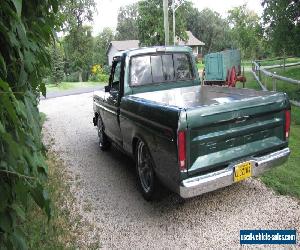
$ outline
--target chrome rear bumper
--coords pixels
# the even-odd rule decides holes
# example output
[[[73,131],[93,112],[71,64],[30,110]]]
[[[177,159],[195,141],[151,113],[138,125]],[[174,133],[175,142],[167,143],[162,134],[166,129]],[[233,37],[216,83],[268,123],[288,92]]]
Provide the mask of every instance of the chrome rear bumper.
[[[285,162],[290,154],[290,148],[286,148],[260,157],[256,157],[246,158],[241,161],[232,163],[226,168],[218,171],[203,175],[190,178],[185,180],[181,182],[180,186],[179,193],[181,197],[186,198],[192,197],[215,190],[223,187],[228,186],[234,183],[234,169],[235,165],[241,162],[250,161],[252,164],[252,176],[257,176],[261,174],[272,167],[280,165]]]

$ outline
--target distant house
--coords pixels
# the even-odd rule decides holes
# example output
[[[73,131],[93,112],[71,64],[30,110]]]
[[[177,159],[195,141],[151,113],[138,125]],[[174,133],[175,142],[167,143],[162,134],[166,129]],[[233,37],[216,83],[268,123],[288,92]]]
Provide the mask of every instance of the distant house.
[[[107,49],[107,51],[106,53],[108,57],[108,62],[110,66],[112,64],[112,60],[114,56],[117,52],[126,50],[135,48],[139,48],[139,40],[126,40],[124,41],[111,41]]]
[[[187,41],[183,41],[179,39],[177,39],[177,45],[183,45],[191,47],[195,56],[202,56],[202,53],[203,47],[205,44],[205,43],[199,40],[193,35],[191,31],[186,31],[188,37]],[[199,51],[199,47],[200,49],[200,54]]]

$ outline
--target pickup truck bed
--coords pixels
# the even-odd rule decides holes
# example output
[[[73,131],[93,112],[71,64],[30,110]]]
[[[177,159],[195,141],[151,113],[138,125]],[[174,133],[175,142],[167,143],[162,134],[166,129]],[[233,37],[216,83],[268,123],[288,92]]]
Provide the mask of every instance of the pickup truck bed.
[[[178,109],[181,114],[184,118],[179,121],[185,125],[181,128],[186,130],[187,142],[190,146],[189,150],[190,154],[187,170],[190,176],[219,166],[219,164],[226,165],[232,161],[242,157],[270,152],[287,146],[287,142],[284,137],[284,122],[285,114],[283,110],[289,104],[285,102],[286,98],[284,94],[272,92],[260,92],[252,90],[221,87],[199,86],[188,87],[169,90],[145,93],[131,96],[133,98],[141,98],[145,102],[151,102],[167,107]]]

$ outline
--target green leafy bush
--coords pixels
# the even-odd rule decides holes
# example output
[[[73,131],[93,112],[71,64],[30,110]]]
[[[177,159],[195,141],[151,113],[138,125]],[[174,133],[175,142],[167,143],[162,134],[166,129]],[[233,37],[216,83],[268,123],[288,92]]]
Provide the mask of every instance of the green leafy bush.
[[[58,0],[44,1],[26,0],[2,0],[0,11],[0,126],[0,249],[26,249],[26,245],[20,225],[22,221],[26,220],[27,205],[28,199],[33,199],[47,214],[49,219],[51,215],[50,203],[47,192],[44,188],[44,184],[47,177],[47,166],[44,160],[44,150],[41,140],[41,133],[40,118],[37,106],[37,99],[40,91],[45,95],[45,86],[42,82],[42,68],[49,63],[49,57],[45,49],[52,40],[52,29],[56,25],[54,13],[58,10]]]
[[[99,82],[108,83],[109,79],[109,76],[105,74],[99,74],[97,75],[91,75],[89,80],[93,82]]]
[[[63,82],[78,82],[79,77],[78,76],[79,73],[77,72],[74,72],[70,73],[71,74],[65,76],[63,80]]]
[[[109,75],[105,73],[105,71],[104,67],[98,64],[97,64],[93,65],[93,66],[91,70],[91,74],[90,79],[91,81],[102,82],[108,82],[109,78]]]

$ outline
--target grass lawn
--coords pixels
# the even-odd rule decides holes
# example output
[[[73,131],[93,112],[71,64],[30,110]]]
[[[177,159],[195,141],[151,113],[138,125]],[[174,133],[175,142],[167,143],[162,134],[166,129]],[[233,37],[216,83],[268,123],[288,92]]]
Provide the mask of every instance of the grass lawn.
[[[276,80],[276,89],[277,91],[286,92],[291,100],[293,100],[300,101],[300,85],[296,85],[285,82],[284,81]],[[295,66],[293,67],[288,67],[284,72],[282,68],[275,68],[269,71],[273,73],[276,72],[276,74],[282,75],[287,77],[300,80],[300,66]],[[262,74],[262,82],[267,85],[266,86],[268,90],[273,90],[273,82],[272,78],[268,77],[267,77]]]
[[[277,60],[267,61],[268,60],[262,61],[260,62],[261,66],[265,66],[278,65],[283,65],[283,59],[279,59],[281,60]],[[300,62],[300,58],[298,57],[293,57],[291,58],[287,58],[286,60],[286,64],[291,63],[293,63]]]
[[[250,67],[252,66],[252,60],[242,60],[241,65],[241,66]]]
[[[106,83],[94,82],[63,82],[57,85],[53,84],[47,84],[46,87],[48,93],[51,92],[59,92],[61,91],[75,89],[88,87],[97,86],[104,86],[105,84]]]
[[[245,88],[248,88],[257,90],[261,90],[261,87],[260,86],[255,79],[252,73],[253,72],[247,71],[245,71],[245,75],[246,79],[247,80],[245,84]],[[241,88],[243,88],[243,84],[240,82],[238,82],[236,86],[236,87]]]
[[[300,65],[298,66],[285,67],[287,68],[284,71],[283,67],[279,68],[274,68],[271,70],[268,71],[275,72],[276,72],[276,74],[290,78],[298,80],[300,80]]]

